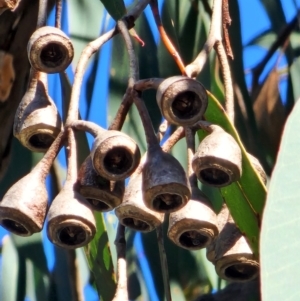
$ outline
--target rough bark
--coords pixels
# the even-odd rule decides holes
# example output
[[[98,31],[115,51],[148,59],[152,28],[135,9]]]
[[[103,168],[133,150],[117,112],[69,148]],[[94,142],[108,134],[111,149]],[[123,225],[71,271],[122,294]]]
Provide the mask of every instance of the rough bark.
[[[30,66],[28,60],[26,46],[27,48],[27,43],[36,26],[38,6],[38,0],[22,0],[19,6],[14,12],[7,10],[0,15],[0,50],[8,53],[13,56],[13,66],[16,76],[11,90],[8,97],[5,101],[0,102],[0,179],[4,176],[9,159],[12,135],[12,129],[15,112],[22,97],[26,90],[28,76]]]

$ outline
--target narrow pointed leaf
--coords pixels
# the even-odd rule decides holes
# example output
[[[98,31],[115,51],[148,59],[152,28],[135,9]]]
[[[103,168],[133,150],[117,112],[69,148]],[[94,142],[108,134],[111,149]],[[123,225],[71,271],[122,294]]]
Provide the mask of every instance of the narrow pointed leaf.
[[[0,286],[0,301],[16,301],[18,293],[18,282],[19,266],[19,262],[17,250],[9,235],[6,235],[3,240],[2,252],[1,276],[0,281],[1,279]]]
[[[299,282],[296,280],[300,278],[299,261],[299,249],[300,243],[298,238],[300,229],[300,205],[299,201],[300,193],[300,187],[298,182],[300,163],[298,159],[300,148],[300,126],[299,122],[300,114],[300,102],[297,102],[293,110],[286,123],[284,130],[276,165],[273,172],[270,184],[262,226],[261,245],[262,300],[300,300]]]
[[[126,13],[126,8],[123,0],[101,0],[101,1],[110,15],[111,15],[113,19],[117,21],[118,20],[122,18]]]
[[[114,271],[113,264],[108,241],[108,236],[105,227],[104,221],[101,213],[95,213],[97,231],[94,238],[85,249],[85,250],[91,271],[94,275],[96,287],[101,300],[106,301],[111,301],[114,295],[116,287],[116,281]]]

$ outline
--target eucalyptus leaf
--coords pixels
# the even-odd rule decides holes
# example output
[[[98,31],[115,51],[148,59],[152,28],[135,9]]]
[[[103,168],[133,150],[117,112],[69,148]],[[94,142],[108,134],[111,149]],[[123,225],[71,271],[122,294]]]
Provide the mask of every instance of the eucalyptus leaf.
[[[20,261],[24,261],[26,272],[26,292],[35,297],[37,301],[41,299],[47,300],[49,292],[50,280],[50,276],[47,265],[47,260],[44,251],[43,243],[41,233],[36,233],[29,237],[22,237],[12,234],[11,233],[11,238],[15,245],[17,249]]]
[[[19,287],[18,286],[19,266],[19,262],[18,253],[16,247],[8,234],[3,240],[2,252],[1,276],[0,281],[1,279],[0,286],[0,297],[1,301],[16,301],[17,299]]]
[[[298,173],[300,166],[300,162],[298,158],[300,147],[300,126],[299,122],[300,114],[300,102],[297,102],[286,123],[277,160],[271,179],[263,219],[260,245],[261,255],[261,267],[262,301],[275,300],[299,300],[300,297],[299,284],[298,280],[300,276],[299,261],[299,249],[300,243],[298,238],[300,229],[300,204],[298,200],[300,195],[300,187],[298,181]]]
[[[106,231],[102,213],[95,213],[96,224],[97,230],[94,238],[85,248],[85,253],[86,253],[90,269],[94,277],[96,287],[101,300],[106,301],[111,301],[114,295],[116,287],[116,282],[113,264],[112,258],[108,241],[108,236]]]
[[[126,13],[126,9],[125,4],[123,0],[99,0],[101,1],[108,12],[113,18],[116,21],[122,18]]]

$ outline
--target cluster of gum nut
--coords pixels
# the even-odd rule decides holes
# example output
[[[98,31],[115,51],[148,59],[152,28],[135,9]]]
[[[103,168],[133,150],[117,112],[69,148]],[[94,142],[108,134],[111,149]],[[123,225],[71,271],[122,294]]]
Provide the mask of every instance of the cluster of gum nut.
[[[22,236],[28,236],[41,231],[47,215],[47,234],[52,243],[64,248],[74,249],[85,245],[90,242],[96,231],[93,210],[104,212],[115,209],[115,214],[123,225],[137,231],[150,232],[163,222],[165,213],[169,214],[168,237],[177,245],[188,250],[196,250],[207,247],[207,256],[216,266],[217,273],[223,278],[246,281],[257,276],[258,264],[252,257],[252,253],[246,241],[235,226],[231,227],[228,234],[228,224],[234,225],[227,212],[219,222],[210,202],[197,186],[197,178],[204,184],[216,187],[222,187],[240,179],[242,171],[242,157],[240,148],[234,138],[217,125],[209,125],[210,133],[201,142],[190,163],[194,173],[188,177],[179,162],[159,145],[148,146],[148,150],[142,158],[138,147],[134,140],[120,131],[105,130],[94,124],[90,123],[95,138],[91,152],[79,169],[76,185],[67,181],[49,208],[45,180],[54,159],[47,149],[58,149],[59,145],[53,146],[56,138],[62,131],[63,125],[56,107],[47,90],[46,74],[63,72],[71,62],[73,57],[73,46],[68,37],[58,28],[46,26],[38,29],[33,33],[28,43],[28,56],[32,67],[28,88],[20,103],[15,116],[14,127],[14,134],[24,146],[33,151],[46,152],[45,156],[30,173],[21,179],[10,188],[0,202],[0,224],[9,231]],[[182,76],[174,76],[162,81],[157,90],[157,102],[163,116],[168,122],[180,126],[191,127],[201,119],[209,103],[205,88],[198,81]],[[236,242],[233,246],[242,245],[242,252],[234,250],[224,250],[221,237],[222,233],[233,236],[235,230]],[[130,176],[129,184],[125,187],[125,179]]]

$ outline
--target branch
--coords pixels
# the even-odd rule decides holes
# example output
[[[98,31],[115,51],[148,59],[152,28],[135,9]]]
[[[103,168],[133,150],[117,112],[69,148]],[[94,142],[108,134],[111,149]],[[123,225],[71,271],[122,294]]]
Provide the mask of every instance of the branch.
[[[62,6],[62,0],[56,0],[55,17],[55,27],[61,29],[61,22]]]
[[[189,180],[191,187],[198,187],[197,184],[197,178],[193,170],[192,165],[192,161],[194,156],[195,150],[195,133],[193,129],[189,128],[185,128],[185,133],[187,146],[187,150],[188,160],[187,159],[188,165],[188,172]]]
[[[228,30],[228,26],[230,26],[232,21],[229,13],[229,9],[228,0],[223,0],[222,11],[222,25],[223,29],[224,39],[225,48],[227,56],[228,56],[232,59],[234,58],[230,42]]]
[[[48,0],[39,0],[39,6],[38,15],[37,24],[37,28],[44,26],[45,26],[47,18],[47,6]]]
[[[161,39],[168,51],[174,59],[182,74],[182,75],[186,75],[185,67],[183,62],[179,54],[169,38],[162,24],[161,18],[159,13],[158,4],[157,0],[151,0],[150,3],[151,8],[158,30],[160,34]]]
[[[67,126],[73,121],[77,119],[78,115],[78,106],[79,102],[80,90],[83,78],[84,72],[86,68],[88,61],[93,54],[100,49],[100,47],[118,33],[117,25],[115,28],[109,31],[87,45],[83,51],[79,60],[75,73],[74,82],[71,95],[70,103],[66,125]],[[141,0],[123,19],[128,20],[129,28],[134,26],[134,22],[146,7],[150,0]]]
[[[153,126],[148,112],[146,107],[144,103],[140,97],[138,92],[132,89],[132,97],[141,118],[145,133],[148,147],[151,146],[158,146],[159,144],[153,128]],[[130,35],[127,27],[124,20],[120,20],[117,25],[124,39],[126,47],[128,52],[130,64],[130,72],[129,87],[133,87],[136,82],[138,78],[138,66],[135,53],[133,47]]]
[[[225,92],[225,110],[232,124],[234,124],[234,96],[232,79],[227,57],[224,47],[221,41],[217,41],[215,45],[215,49],[220,62],[224,84]]]
[[[126,91],[124,95],[121,103],[114,119],[111,123],[109,127],[109,130],[121,130],[126,118],[126,117],[133,102],[133,99],[131,94],[132,90],[132,88],[128,86]]]
[[[196,78],[203,68],[205,63],[206,63],[208,56],[211,50],[217,41],[222,41],[221,32],[222,9],[222,0],[214,0],[212,9],[213,11],[211,24],[208,38],[203,48],[196,58],[193,62],[186,66],[185,70],[188,77]]]
[[[146,79],[138,80],[134,85],[134,89],[138,91],[142,91],[150,89],[157,89],[158,87],[164,79],[162,78],[148,78]]]

